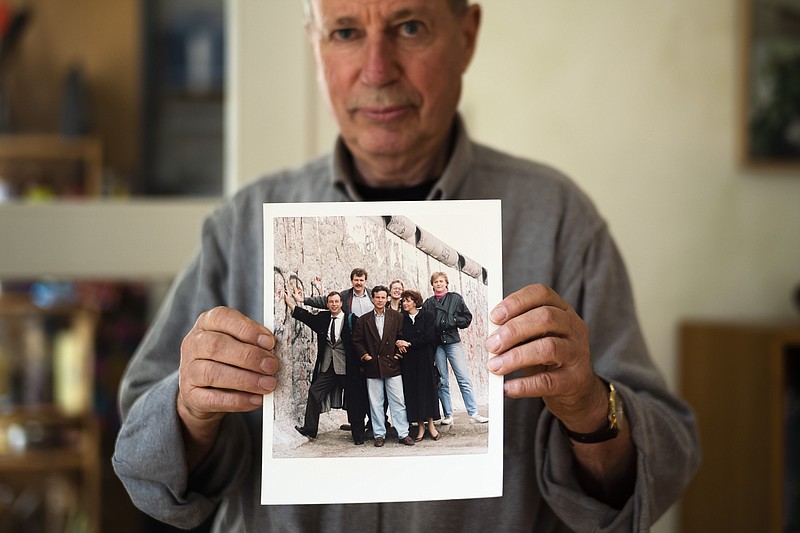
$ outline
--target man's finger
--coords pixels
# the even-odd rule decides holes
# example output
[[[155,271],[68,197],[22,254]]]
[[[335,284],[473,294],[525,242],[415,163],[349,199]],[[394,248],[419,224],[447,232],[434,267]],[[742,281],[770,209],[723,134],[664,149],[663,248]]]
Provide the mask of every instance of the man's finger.
[[[275,387],[275,378],[271,376],[204,359],[196,359],[190,363],[188,368],[189,380],[192,387],[212,388],[245,392],[255,394],[265,394],[273,391]]]
[[[539,370],[526,376],[505,381],[503,385],[504,389],[504,396],[510,398],[546,397],[555,394],[559,388],[559,377],[557,373]]]
[[[550,306],[565,310],[569,309],[568,304],[561,299],[559,295],[548,286],[540,284],[533,284],[516,291],[508,296],[496,306],[490,313],[490,318],[494,324],[501,325],[514,318],[532,309],[544,306]]]
[[[528,311],[507,321],[493,332],[486,340],[485,346],[490,353],[501,354],[515,347],[543,337],[567,337],[571,334],[570,323],[570,317],[565,310],[551,306],[541,306]]]
[[[269,351],[257,346],[242,342],[224,333],[200,329],[194,331],[183,340],[182,347],[182,353],[191,354],[190,358],[194,360],[205,359],[214,361],[264,374],[274,374],[279,369],[279,363],[276,357]]]
[[[229,335],[242,342],[262,347],[267,350],[274,350],[275,342],[274,335],[268,328],[237,311],[227,307],[217,307],[201,314],[195,324],[195,328],[208,331],[217,331]]]
[[[187,394],[184,403],[190,403],[202,412],[209,413],[248,412],[253,410],[263,404],[263,394],[255,394],[239,391],[209,388],[195,387]]]
[[[491,372],[498,375],[505,375],[518,371],[528,372],[532,368],[557,368],[570,358],[575,345],[569,340],[557,337],[543,337],[513,348],[501,354],[490,358],[487,365]]]

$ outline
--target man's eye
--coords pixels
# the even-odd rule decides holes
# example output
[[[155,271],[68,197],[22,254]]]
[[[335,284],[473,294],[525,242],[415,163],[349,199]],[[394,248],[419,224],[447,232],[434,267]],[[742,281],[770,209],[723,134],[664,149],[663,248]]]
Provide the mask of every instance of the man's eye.
[[[421,30],[421,24],[417,21],[409,21],[402,24],[400,28],[402,34],[408,36],[414,36],[418,34]]]
[[[333,35],[334,39],[342,41],[346,41],[352,39],[355,34],[355,30],[347,28],[343,29],[334,30]]]

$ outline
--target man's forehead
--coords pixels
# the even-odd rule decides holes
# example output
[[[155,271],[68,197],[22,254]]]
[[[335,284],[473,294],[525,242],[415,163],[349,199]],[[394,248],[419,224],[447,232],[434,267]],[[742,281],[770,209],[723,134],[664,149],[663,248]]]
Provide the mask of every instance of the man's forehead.
[[[320,21],[327,24],[337,24],[357,22],[366,16],[372,17],[376,15],[386,19],[404,18],[418,13],[429,12],[447,4],[448,0],[312,0],[314,14],[319,17]]]

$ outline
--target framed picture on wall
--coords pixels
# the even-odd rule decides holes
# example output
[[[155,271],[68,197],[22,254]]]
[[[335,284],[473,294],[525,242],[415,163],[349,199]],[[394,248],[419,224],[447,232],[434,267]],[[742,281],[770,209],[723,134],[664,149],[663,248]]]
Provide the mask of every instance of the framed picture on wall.
[[[742,0],[742,54],[743,64],[742,71],[741,158],[744,165],[750,167],[790,167],[800,169],[800,0]]]

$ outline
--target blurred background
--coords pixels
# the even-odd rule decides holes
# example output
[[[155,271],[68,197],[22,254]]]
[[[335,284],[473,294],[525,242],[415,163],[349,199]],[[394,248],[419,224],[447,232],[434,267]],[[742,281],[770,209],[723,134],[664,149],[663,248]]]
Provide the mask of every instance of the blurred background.
[[[4,531],[172,531],[135,510],[109,467],[118,425],[116,391],[121,373],[170,283],[197,246],[202,218],[242,185],[270,171],[296,165],[331,148],[336,129],[317,92],[314,69],[302,28],[300,2],[251,0],[0,0],[0,527]],[[800,449],[800,322],[792,295],[800,284],[800,6],[799,0],[730,0],[588,3],[576,0],[483,2],[483,25],[476,56],[466,78],[461,108],[471,134],[480,142],[557,167],[571,176],[595,201],[613,231],[628,265],[646,339],[671,388],[696,406],[704,445],[704,465],[683,501],[659,521],[653,531],[800,531],[800,467],[795,450]]]

